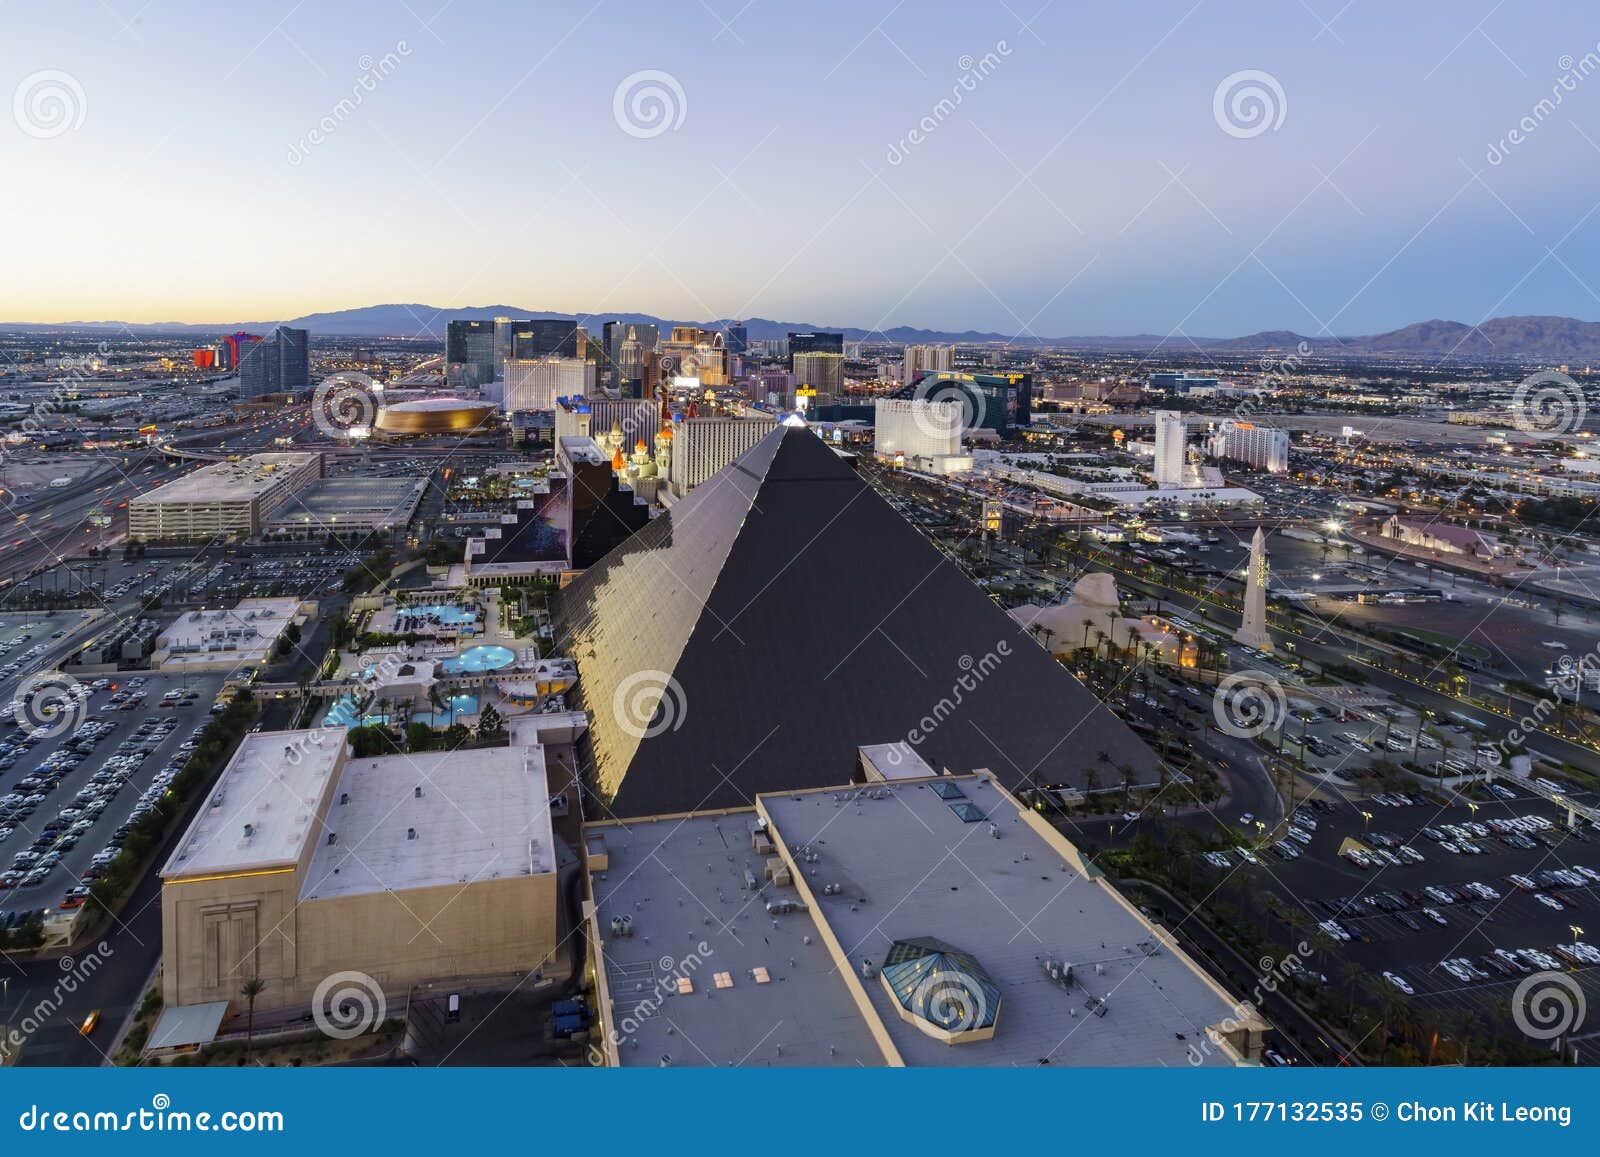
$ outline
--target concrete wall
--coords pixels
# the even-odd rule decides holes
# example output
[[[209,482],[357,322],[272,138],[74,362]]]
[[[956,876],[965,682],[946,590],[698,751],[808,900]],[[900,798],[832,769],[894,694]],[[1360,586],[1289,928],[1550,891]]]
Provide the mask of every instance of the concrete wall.
[[[310,901],[301,907],[300,971],[284,1003],[307,1005],[317,984],[335,972],[352,969],[369,973],[386,993],[397,994],[424,980],[533,971],[556,949],[557,889],[555,873],[540,875]]]
[[[235,1013],[245,1006],[238,990],[254,974],[268,983],[256,1003],[259,1010],[309,1007],[317,985],[333,973],[353,970],[371,975],[386,993],[399,994],[421,980],[532,971],[556,949],[558,889],[555,873],[298,902],[300,871],[169,882],[163,888],[164,1000],[170,1006],[229,1000]],[[253,934],[245,955],[213,972],[218,943],[228,947]],[[237,956],[224,946],[224,956]]]
[[[239,988],[254,974],[269,982],[257,1004],[267,1008],[283,993],[285,979],[295,977],[297,965],[299,871],[291,868],[271,872],[164,882],[162,893],[163,933],[163,999],[167,1006],[198,1004],[218,1000],[240,1001]],[[219,922],[236,922],[240,931],[218,931],[214,926]],[[210,961],[220,949],[225,957],[214,974]],[[222,949],[222,944],[242,944],[242,953]]]

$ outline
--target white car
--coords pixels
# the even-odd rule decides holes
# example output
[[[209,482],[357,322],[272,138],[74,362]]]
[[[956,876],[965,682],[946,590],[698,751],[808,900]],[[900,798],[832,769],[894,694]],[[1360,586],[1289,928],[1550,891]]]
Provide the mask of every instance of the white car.
[[[1414,995],[1414,990],[1410,984],[1402,977],[1390,971],[1386,971],[1382,973],[1383,978],[1400,991],[1407,995]]]

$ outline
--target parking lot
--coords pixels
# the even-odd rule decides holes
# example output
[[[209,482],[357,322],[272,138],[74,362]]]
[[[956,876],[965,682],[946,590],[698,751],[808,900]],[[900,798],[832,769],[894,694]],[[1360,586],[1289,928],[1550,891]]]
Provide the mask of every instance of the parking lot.
[[[1303,805],[1296,813],[1299,832],[1284,838],[1289,851],[1261,845],[1246,858],[1238,851],[1222,854],[1232,869],[1255,874],[1261,884],[1278,894],[1306,927],[1319,927],[1338,954],[1418,1004],[1468,1014],[1508,1008],[1518,983],[1537,973],[1561,973],[1582,988],[1592,1008],[1600,1003],[1600,838],[1591,826],[1571,833],[1560,826],[1564,816],[1545,800],[1509,788],[1514,797],[1470,806],[1442,807],[1417,795],[1385,793],[1358,805]],[[1340,973],[1327,963],[1315,966],[1335,979]]]
[[[324,552],[311,546],[295,554],[266,554],[254,557],[145,558],[85,561],[63,564],[33,577],[28,587],[17,587],[14,593],[73,596],[91,593],[93,602],[123,610],[159,604],[166,606],[216,605],[252,597],[313,597],[337,585],[360,557],[348,551]]]
[[[346,572],[360,561],[360,556],[350,552],[322,553],[303,552],[295,555],[274,555],[255,558],[232,558],[200,567],[177,589],[181,602],[213,606],[231,603],[246,598],[290,597],[311,598],[338,588]]]
[[[86,886],[113,855],[127,826],[143,814],[183,764],[199,732],[210,721],[212,704],[225,678],[221,672],[190,677],[127,673],[83,682],[67,680],[50,687],[58,713],[42,726],[35,726],[24,712],[20,726],[10,703],[0,714],[12,713],[0,723],[0,909],[7,924],[17,923],[30,911],[71,908],[81,904]]]
[[[1296,720],[1290,721],[1286,749],[1298,755],[1303,751],[1305,765],[1352,782],[1366,778],[1380,763],[1392,767],[1410,763],[1430,775],[1437,774],[1450,778],[1499,766],[1504,757],[1490,744],[1476,738],[1484,721],[1463,711],[1454,718],[1430,713],[1421,718],[1415,709],[1387,701],[1339,712],[1329,709],[1296,712]],[[1559,762],[1553,758],[1540,759],[1541,774],[1553,774]]]
[[[85,612],[72,610],[49,612],[0,612],[0,702],[9,702],[15,682],[35,670],[58,651],[71,633],[85,621]]]

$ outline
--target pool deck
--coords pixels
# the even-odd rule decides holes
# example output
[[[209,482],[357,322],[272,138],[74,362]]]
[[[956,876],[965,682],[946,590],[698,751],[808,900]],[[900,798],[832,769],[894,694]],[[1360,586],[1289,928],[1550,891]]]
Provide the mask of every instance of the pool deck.
[[[461,639],[459,643],[425,640],[413,645],[372,649],[359,655],[341,653],[338,678],[356,681],[365,666],[395,658],[419,664],[434,663],[434,681],[444,685],[496,674],[523,661],[530,648],[540,649],[538,638],[513,636],[501,627],[500,604],[496,592],[489,592],[481,611],[480,622],[481,632]],[[381,698],[388,698],[396,704],[409,701],[412,709],[411,719],[421,722],[430,721],[433,715],[448,716],[436,711],[425,695],[416,693],[424,685],[408,680],[396,680],[392,693],[386,696],[382,687],[368,686]],[[512,662],[498,668],[455,671],[447,669],[444,664],[471,650],[489,647],[503,648],[512,653]],[[385,607],[373,615],[368,630],[389,634],[394,622],[395,607]],[[478,691],[480,708],[485,701],[492,703],[503,715],[521,713],[501,696],[493,695],[486,686]],[[458,713],[457,720],[477,718],[474,714]]]
[[[376,634],[404,634],[398,625],[398,618],[404,610],[420,611],[436,607],[449,610],[448,600],[441,599],[435,603],[416,603],[403,608],[398,605],[386,605],[374,612],[367,629]],[[470,637],[477,640],[484,632],[484,623],[491,614],[497,616],[497,607],[492,604],[485,607],[473,609],[470,613],[475,617],[461,624],[444,622],[421,627],[421,633],[435,633],[446,636],[459,633],[461,626],[470,629]]]
[[[499,644],[477,644],[463,649],[459,655],[440,664],[440,671],[446,675],[464,675],[489,674],[511,667],[517,662],[518,654],[516,649]],[[488,663],[486,652],[494,652],[494,662]]]

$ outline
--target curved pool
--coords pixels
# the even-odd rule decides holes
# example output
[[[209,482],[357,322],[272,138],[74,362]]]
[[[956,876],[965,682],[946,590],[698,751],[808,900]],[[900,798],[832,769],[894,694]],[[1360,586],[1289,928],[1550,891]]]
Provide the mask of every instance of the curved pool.
[[[374,725],[383,726],[388,724],[388,716],[380,714],[369,714],[358,717],[359,713],[354,698],[347,693],[334,701],[325,714],[322,721],[323,726],[352,727]]]
[[[440,665],[442,670],[451,674],[474,674],[502,669],[515,661],[515,653],[509,648],[498,645],[479,645],[467,649],[455,658],[446,660]]]
[[[446,626],[458,626],[475,623],[477,619],[477,611],[449,604],[428,604],[398,608],[396,612],[396,629],[402,633],[420,626],[435,624]]]
[[[478,715],[479,701],[477,696],[469,694],[459,694],[449,699],[444,710],[422,713],[415,713],[409,718],[412,723],[422,722],[433,728],[445,728],[468,716]]]

